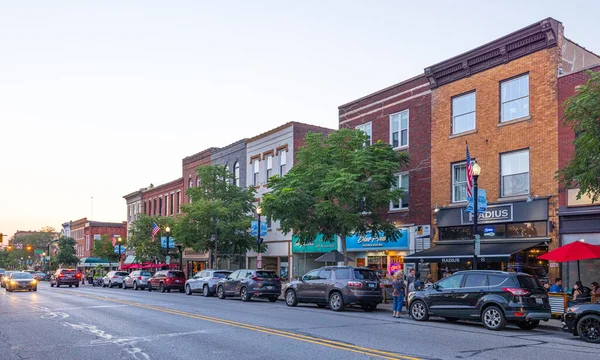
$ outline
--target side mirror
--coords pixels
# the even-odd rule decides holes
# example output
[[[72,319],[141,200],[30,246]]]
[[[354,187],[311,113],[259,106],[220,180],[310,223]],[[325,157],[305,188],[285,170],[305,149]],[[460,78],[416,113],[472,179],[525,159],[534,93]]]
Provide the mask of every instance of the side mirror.
[[[305,276],[302,276],[299,280],[304,283],[306,280]]]
[[[432,286],[432,288],[436,290],[440,290],[440,288],[438,284],[436,283],[435,282]]]

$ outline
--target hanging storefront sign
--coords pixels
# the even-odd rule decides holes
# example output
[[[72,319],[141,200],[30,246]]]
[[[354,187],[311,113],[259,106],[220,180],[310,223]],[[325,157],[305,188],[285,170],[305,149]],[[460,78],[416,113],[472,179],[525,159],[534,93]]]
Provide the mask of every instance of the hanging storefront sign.
[[[329,252],[333,250],[337,250],[337,241],[327,241],[323,240],[323,235],[319,234],[313,242],[302,245],[298,244],[298,237],[294,235],[292,238],[292,253],[321,253]]]
[[[503,205],[496,205],[490,206],[482,213],[478,214],[478,223],[481,224],[489,223],[508,222],[513,222],[513,204],[505,204]],[[462,209],[462,224],[473,224],[474,214],[466,211],[466,209]]]
[[[377,236],[373,237],[371,232],[367,232],[365,236],[351,235],[346,237],[346,246],[348,251],[382,250],[409,250],[409,233],[408,229],[398,229],[398,231],[401,236],[394,241],[393,240],[389,240],[381,233]]]
[[[392,275],[398,271],[402,271],[405,264],[397,262],[394,262],[389,264],[388,269],[389,274]]]

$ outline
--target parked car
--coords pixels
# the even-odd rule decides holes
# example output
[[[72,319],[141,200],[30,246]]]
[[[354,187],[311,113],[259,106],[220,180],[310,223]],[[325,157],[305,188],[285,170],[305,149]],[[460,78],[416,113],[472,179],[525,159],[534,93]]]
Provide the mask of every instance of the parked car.
[[[8,277],[8,281],[6,282],[5,289],[8,292],[16,291],[21,290],[33,291],[37,291],[37,282],[30,273],[26,272],[14,272]]]
[[[541,320],[547,321],[552,316],[547,292],[536,277],[523,273],[482,270],[459,271],[451,276],[441,280],[428,289],[410,292],[408,298],[408,306],[411,317],[417,321],[426,321],[431,316],[440,316],[451,322],[461,319],[472,320],[480,320],[489,330],[499,330],[505,327],[508,322],[513,322],[522,329],[529,330],[536,328]]]
[[[579,336],[584,341],[592,343],[600,343],[600,304],[591,304],[579,304],[568,308],[563,316],[563,331],[571,333],[575,336]]]
[[[46,279],[46,274],[43,272],[37,272],[32,276],[38,281],[42,281]]]
[[[75,269],[57,269],[55,273],[51,275],[50,282],[50,286],[54,288],[55,284],[57,288],[63,285],[67,285],[71,288],[74,284],[78,288],[81,281],[81,273]]]
[[[135,290],[139,289],[144,290],[147,286],[148,279],[153,275],[149,271],[141,270],[137,270],[139,271],[134,271],[129,274],[123,280],[123,289],[132,288]]]
[[[123,287],[123,280],[126,276],[130,275],[126,272],[122,271],[110,271],[108,274],[103,277],[103,287],[107,286],[111,288],[115,286]]]
[[[296,281],[289,282],[284,289],[286,305],[295,307],[299,303],[314,303],[321,307],[328,306],[335,311],[341,311],[349,304],[359,304],[364,311],[372,311],[376,309],[377,305],[383,301],[383,295],[380,281],[375,271],[370,269],[345,266],[326,266],[309,272]]]
[[[156,289],[161,292],[170,292],[170,290],[179,290],[179,292],[183,293],[186,280],[185,274],[181,271],[173,270],[163,270],[156,273],[148,280],[147,285],[147,290],[150,291]]]
[[[187,295],[191,295],[194,293],[200,292],[206,297],[212,296],[216,291],[217,285],[219,281],[227,276],[233,272],[226,270],[204,270],[197,273],[191,278],[186,281],[185,286],[185,291]]]
[[[267,297],[272,302],[276,302],[281,293],[281,282],[275,271],[266,271],[245,269],[235,271],[219,281],[217,287],[217,295],[220,299],[224,299],[228,296],[240,296],[242,301],[249,301],[255,297]]]

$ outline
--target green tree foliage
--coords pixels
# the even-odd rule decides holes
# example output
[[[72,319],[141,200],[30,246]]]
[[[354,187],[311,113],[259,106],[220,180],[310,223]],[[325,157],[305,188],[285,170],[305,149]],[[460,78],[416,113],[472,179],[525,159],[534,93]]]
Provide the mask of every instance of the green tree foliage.
[[[558,172],[558,179],[569,188],[579,186],[578,200],[582,195],[589,195],[595,203],[600,197],[600,72],[587,71],[590,78],[586,84],[580,88],[579,92],[565,102],[564,125],[572,128],[577,136],[574,142],[575,150],[568,166]]]
[[[370,146],[364,146],[369,137],[361,131],[346,129],[340,129],[325,137],[321,134],[309,133],[306,138],[306,145],[297,152],[297,164],[283,177],[272,177],[267,184],[272,191],[264,195],[262,207],[265,216],[279,219],[281,229],[285,232],[294,232],[300,244],[312,242],[319,233],[323,234],[325,240],[334,242],[338,235],[342,240],[342,249],[346,256],[346,236],[353,233],[364,235],[368,231],[375,233],[383,233],[389,241],[396,241],[400,235],[393,224],[386,219],[390,201],[396,201],[402,196],[403,190],[396,187],[395,174],[409,161],[406,153],[394,151],[391,146],[380,141]]]
[[[152,261],[154,256],[160,261],[165,261],[165,250],[161,248],[161,236],[165,236],[166,234],[165,230],[167,226],[173,229],[175,223],[173,218],[156,216],[154,217],[142,214],[139,218],[133,222],[130,234],[127,240],[127,246],[133,248],[137,259],[142,262]],[[153,241],[152,234],[153,223],[156,223],[161,229]]]
[[[182,205],[183,216],[179,219],[174,234],[178,242],[186,247],[190,247],[197,251],[213,251],[213,259],[218,259],[218,255],[225,256],[240,254],[244,253],[255,244],[255,240],[248,232],[252,218],[251,213],[253,211],[254,189],[241,189],[231,182],[232,175],[227,169],[220,165],[201,166],[196,170],[200,180],[200,186],[188,189],[187,194],[192,198],[192,202]]]
[[[93,252],[94,256],[98,258],[107,260],[110,262],[117,262],[118,258],[118,255],[114,253],[114,248],[112,242],[112,238],[107,235],[102,235],[100,239],[94,241],[94,245]],[[125,245],[123,242],[121,245]]]
[[[58,242],[58,250],[54,259],[54,260],[58,266],[76,266],[79,261],[78,257],[76,255],[76,249],[75,251],[76,242],[73,238],[69,237],[61,237]]]

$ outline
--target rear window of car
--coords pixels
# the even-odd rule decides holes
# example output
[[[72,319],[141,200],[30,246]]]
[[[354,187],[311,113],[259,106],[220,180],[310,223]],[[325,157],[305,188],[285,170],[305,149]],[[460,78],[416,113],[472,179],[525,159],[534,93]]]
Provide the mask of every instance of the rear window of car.
[[[61,273],[66,274],[75,274],[76,272],[76,270],[63,269],[62,271],[61,269]]]
[[[537,290],[544,289],[542,284],[540,283],[538,279],[532,276],[519,275],[517,277],[521,288],[528,289],[533,289]]]
[[[365,269],[354,269],[354,275],[355,279],[360,280],[367,280],[376,281],[379,279],[378,278],[375,272],[371,270]]]
[[[115,275],[118,276],[127,276],[130,274],[126,272],[116,272]]]
[[[167,276],[170,277],[185,277],[184,273],[181,271],[170,271]]]
[[[224,278],[231,273],[229,272],[214,272],[213,275],[213,277],[218,278]]]
[[[142,272],[140,272],[140,276],[152,276],[150,272],[144,271]]]
[[[261,278],[272,279],[277,278],[277,274],[275,272],[271,271],[257,271],[256,274],[256,276]]]

